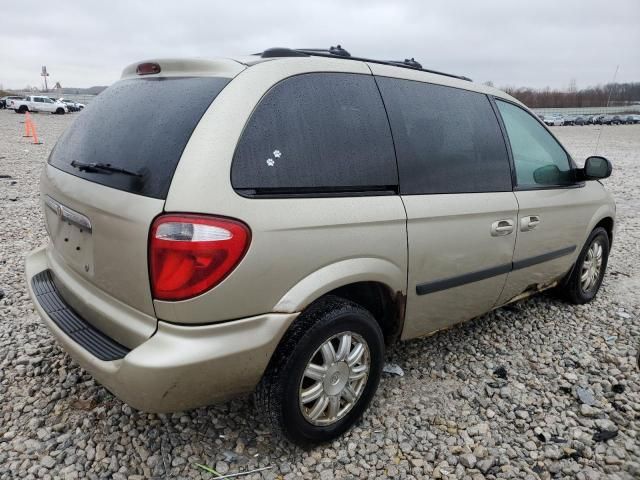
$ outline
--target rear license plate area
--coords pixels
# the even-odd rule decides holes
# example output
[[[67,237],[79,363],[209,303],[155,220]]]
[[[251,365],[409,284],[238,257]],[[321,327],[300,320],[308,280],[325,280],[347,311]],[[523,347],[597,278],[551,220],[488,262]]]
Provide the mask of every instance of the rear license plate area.
[[[93,253],[93,241],[90,221],[87,217],[64,206],[49,198],[46,202],[45,215],[50,237],[56,252],[62,256],[65,261],[77,271],[92,277],[94,272]]]

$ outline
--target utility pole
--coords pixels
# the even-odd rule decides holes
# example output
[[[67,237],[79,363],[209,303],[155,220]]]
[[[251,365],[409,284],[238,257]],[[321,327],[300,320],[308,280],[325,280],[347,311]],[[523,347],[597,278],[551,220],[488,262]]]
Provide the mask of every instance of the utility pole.
[[[44,79],[45,88],[45,92],[48,92],[47,78],[49,75],[49,73],[47,71],[46,66],[42,66],[41,75]]]

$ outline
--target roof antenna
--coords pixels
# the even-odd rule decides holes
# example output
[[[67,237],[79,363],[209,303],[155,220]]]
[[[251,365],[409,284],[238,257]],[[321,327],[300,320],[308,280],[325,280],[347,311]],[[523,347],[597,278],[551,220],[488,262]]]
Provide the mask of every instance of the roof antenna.
[[[609,89],[609,93],[607,102],[606,107],[606,109],[608,109],[610,102],[615,82],[619,68],[619,65],[617,65],[614,74],[612,82]],[[598,150],[601,135],[603,130],[604,130],[603,125],[602,125],[599,132],[595,148],[594,155],[596,155]]]

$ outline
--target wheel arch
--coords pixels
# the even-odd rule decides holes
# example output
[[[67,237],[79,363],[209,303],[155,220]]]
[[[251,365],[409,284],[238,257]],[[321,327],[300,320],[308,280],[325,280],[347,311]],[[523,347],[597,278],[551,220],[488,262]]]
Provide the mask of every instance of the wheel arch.
[[[596,228],[601,227],[605,229],[608,235],[609,240],[610,247],[613,241],[615,221],[611,216],[606,216],[596,223],[592,230]]]
[[[386,344],[391,344],[399,338],[403,328],[406,302],[406,272],[387,260],[375,258],[359,258],[340,261],[317,270],[301,280],[280,299],[274,308],[274,312],[291,313],[302,311],[318,299],[326,295],[334,295],[357,303],[371,312],[378,322],[383,332]]]
[[[567,285],[566,284],[576,267],[576,263],[579,257],[581,251],[592,232],[597,228],[600,227],[604,228],[608,235],[609,243],[609,248],[611,248],[615,230],[615,209],[607,205],[601,207],[592,219],[587,228],[582,243],[578,247],[571,267],[569,271],[560,281],[561,286]]]

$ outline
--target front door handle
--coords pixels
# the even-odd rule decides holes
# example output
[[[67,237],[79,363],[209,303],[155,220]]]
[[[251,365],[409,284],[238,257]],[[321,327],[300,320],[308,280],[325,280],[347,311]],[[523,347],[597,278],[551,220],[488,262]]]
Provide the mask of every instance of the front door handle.
[[[520,230],[524,232],[524,231],[528,231],[532,230],[537,227],[540,223],[540,217],[536,215],[532,215],[530,216],[524,217],[521,219],[520,226]]]
[[[514,229],[514,221],[510,219],[502,219],[504,220],[499,220],[491,224],[491,236],[503,236],[508,235],[512,233]]]

